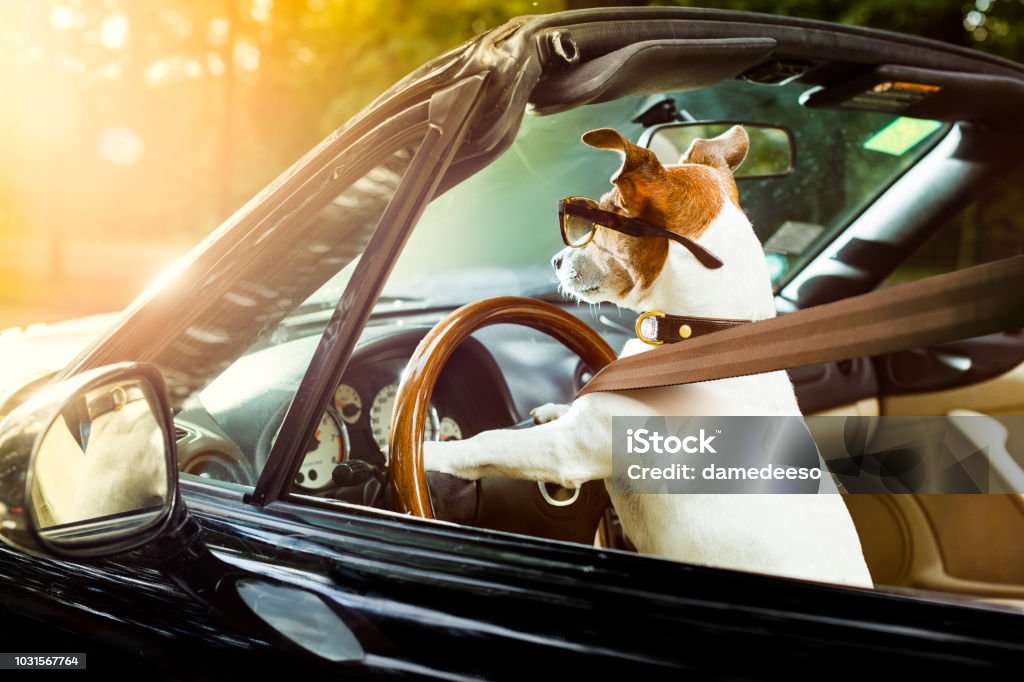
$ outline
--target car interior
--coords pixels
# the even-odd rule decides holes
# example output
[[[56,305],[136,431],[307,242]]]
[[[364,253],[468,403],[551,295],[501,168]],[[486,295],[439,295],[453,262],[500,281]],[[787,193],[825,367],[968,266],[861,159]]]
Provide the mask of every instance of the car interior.
[[[1024,138],[1011,113],[1024,108],[1024,81],[995,72],[973,73],[889,64],[871,66],[809,51],[780,53],[773,38],[639,41],[549,73],[534,91],[519,134],[501,157],[431,201],[402,252],[293,479],[291,499],[330,509],[340,504],[391,511],[388,432],[399,384],[415,347],[435,323],[460,304],[495,295],[522,295],[556,303],[586,322],[616,350],[633,335],[633,314],[610,306],[580,306],[560,295],[548,260],[560,247],[554,206],[562,196],[601,196],[615,162],[578,142],[583,131],[606,126],[651,145],[657,128],[680,123],[735,122],[779,128],[791,135],[793,158],[787,172],[739,178],[740,199],[764,245],[780,314],[1024,252],[1024,199],[1018,191],[1024,172],[1011,153]],[[242,273],[228,303],[238,311],[175,341],[158,361],[173,392],[182,480],[251,490],[270,458],[283,421],[339,299],[353,283],[351,274],[420,142],[414,126],[343,169],[351,180],[339,194],[297,212],[291,251]],[[881,589],[946,592],[1024,609],[1024,495],[845,495],[876,585]],[[1014,329],[980,338],[791,370],[801,408],[806,415],[943,416],[967,411],[998,420],[1024,414],[1024,330]],[[594,372],[556,341],[529,329],[502,325],[481,330],[457,350],[439,377],[424,428],[427,440],[461,439],[492,428],[529,428],[531,408],[549,402],[568,403]],[[441,521],[631,551],[599,480],[576,489],[489,477],[473,483],[433,473],[428,477],[435,517]],[[1006,449],[1018,476],[1024,471],[1024,432],[1010,428]],[[204,363],[186,371],[174,355]]]

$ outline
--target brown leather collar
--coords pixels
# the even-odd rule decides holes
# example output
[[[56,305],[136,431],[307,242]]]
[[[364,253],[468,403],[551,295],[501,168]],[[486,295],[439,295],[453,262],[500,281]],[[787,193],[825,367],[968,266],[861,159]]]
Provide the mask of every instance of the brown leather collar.
[[[649,311],[641,314],[637,319],[635,327],[637,338],[650,345],[661,345],[665,343],[673,343],[727,329],[752,322],[750,320],[672,315],[657,311]]]

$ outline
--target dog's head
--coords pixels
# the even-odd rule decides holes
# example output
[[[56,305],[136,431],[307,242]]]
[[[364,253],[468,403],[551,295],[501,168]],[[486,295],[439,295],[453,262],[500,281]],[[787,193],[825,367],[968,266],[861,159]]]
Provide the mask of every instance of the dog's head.
[[[701,239],[729,204],[738,210],[738,191],[732,174],[748,153],[749,139],[743,127],[735,126],[717,138],[695,140],[676,165],[663,166],[652,151],[633,144],[613,129],[603,128],[583,134],[582,141],[593,147],[618,152],[622,157],[622,165],[611,179],[613,188],[600,199],[600,209],[642,220],[696,240]],[[653,287],[666,267],[670,249],[685,249],[663,237],[636,237],[598,226],[593,239],[582,248],[564,248],[552,260],[562,287],[569,294],[588,303],[610,302],[627,307],[635,307]],[[694,257],[688,256],[691,267],[703,269]]]

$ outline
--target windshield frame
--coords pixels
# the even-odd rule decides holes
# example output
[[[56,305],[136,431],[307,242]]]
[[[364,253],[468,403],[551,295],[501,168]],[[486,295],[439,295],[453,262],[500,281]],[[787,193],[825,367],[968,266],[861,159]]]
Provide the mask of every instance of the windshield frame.
[[[250,499],[253,504],[263,506],[288,495],[294,474],[300,467],[318,423],[369,319],[373,308],[395,261],[426,205],[435,192],[461,143],[480,100],[480,94],[486,78],[481,74],[467,77],[432,96],[429,105],[424,137],[356,266],[321,337],[305,374],[286,412],[279,431]],[[408,128],[395,123],[396,136],[408,135]],[[374,160],[380,157],[376,149],[369,157]]]

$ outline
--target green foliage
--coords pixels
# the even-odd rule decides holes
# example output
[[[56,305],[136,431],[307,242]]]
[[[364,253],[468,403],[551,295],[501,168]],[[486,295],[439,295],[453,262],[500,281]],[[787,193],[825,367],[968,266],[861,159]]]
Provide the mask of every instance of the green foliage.
[[[924,0],[678,0],[664,0],[649,3],[653,5],[713,7],[720,9],[758,12],[777,15],[810,18],[895,31],[934,39],[974,48],[1019,61],[1024,60],[1024,36],[1020,30],[1024,20],[1024,1],[1018,0]]]
[[[210,230],[310,147],[410,70],[449,48],[512,17],[608,3],[573,0],[450,0],[444,3],[381,0],[0,0],[0,143],[0,237],[45,235],[57,238],[140,239],[189,242]],[[896,3],[865,0],[704,0],[701,4],[862,24],[929,36],[1021,59],[1024,4],[1019,0],[907,0]],[[142,143],[141,155],[126,162],[133,138]]]

